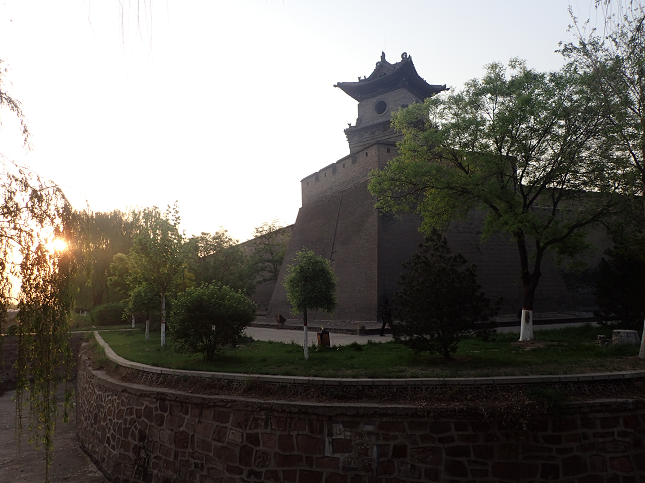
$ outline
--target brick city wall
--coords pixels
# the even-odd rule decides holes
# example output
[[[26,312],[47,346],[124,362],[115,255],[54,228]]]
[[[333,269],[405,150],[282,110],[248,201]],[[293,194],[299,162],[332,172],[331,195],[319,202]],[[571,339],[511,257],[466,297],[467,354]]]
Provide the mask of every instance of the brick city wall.
[[[306,177],[301,180],[302,206],[306,206],[333,193],[349,188],[368,179],[369,172],[374,169],[382,169],[388,162],[396,156],[397,150],[394,143],[374,143],[370,146],[358,152],[349,155],[337,161]]]
[[[238,397],[196,395],[116,381],[100,371],[91,371],[85,361],[80,366],[77,384],[77,420],[79,441],[112,482],[161,482],[237,483],[257,481],[324,483],[386,483],[440,481],[465,482],[555,481],[566,482],[630,482],[645,479],[645,407],[628,400],[570,404],[560,417],[469,418],[455,410],[438,416],[428,416],[421,407],[380,404],[325,404],[267,401]]]
[[[300,208],[283,264],[268,309],[268,317],[274,318],[278,313],[288,318],[291,310],[283,283],[288,267],[292,263],[296,253],[305,247],[327,259],[331,259],[331,266],[337,276],[338,288],[336,294],[338,303],[336,311],[332,315],[321,312],[308,314],[310,321],[323,320],[344,320],[363,321],[376,320],[377,310],[377,220],[378,214],[374,207],[374,199],[367,190],[367,180],[345,190],[336,192],[321,199],[312,202]]]

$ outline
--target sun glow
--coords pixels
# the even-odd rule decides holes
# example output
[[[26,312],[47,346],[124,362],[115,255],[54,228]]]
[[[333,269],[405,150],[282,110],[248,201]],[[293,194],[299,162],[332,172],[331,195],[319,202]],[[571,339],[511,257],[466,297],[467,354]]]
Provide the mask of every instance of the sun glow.
[[[59,252],[63,251],[67,249],[67,242],[64,240],[59,238],[55,238],[47,243],[47,249],[51,252]]]

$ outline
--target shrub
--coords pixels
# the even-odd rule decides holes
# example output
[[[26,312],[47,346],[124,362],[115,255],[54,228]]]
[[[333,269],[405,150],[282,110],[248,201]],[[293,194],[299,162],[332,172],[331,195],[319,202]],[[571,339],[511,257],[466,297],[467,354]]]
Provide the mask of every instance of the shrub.
[[[106,303],[93,308],[89,313],[92,323],[99,326],[118,325],[123,323],[122,315],[123,315],[125,308],[124,304],[120,303]]]
[[[436,352],[447,358],[456,350],[459,342],[488,330],[488,325],[484,324],[496,311],[481,291],[476,279],[476,265],[468,265],[466,260],[461,254],[451,255],[445,238],[436,230],[426,238],[425,244],[419,245],[419,249],[403,267],[409,271],[401,275],[400,282],[401,290],[394,295],[392,331],[394,336],[416,351]]]
[[[598,266],[599,275],[596,287],[596,302],[599,308],[596,313],[604,323],[618,323],[621,327],[641,330],[645,314],[645,298],[643,294],[645,290],[645,284],[643,280],[643,274],[645,270],[645,262],[642,257],[617,249],[611,249],[604,252],[607,258],[603,258]]]
[[[203,353],[205,360],[213,360],[223,346],[236,343],[245,328],[256,318],[256,305],[243,294],[228,287],[217,284],[205,284],[200,287],[191,289],[179,294],[171,309],[169,326],[170,338],[175,342],[177,351],[192,353]]]

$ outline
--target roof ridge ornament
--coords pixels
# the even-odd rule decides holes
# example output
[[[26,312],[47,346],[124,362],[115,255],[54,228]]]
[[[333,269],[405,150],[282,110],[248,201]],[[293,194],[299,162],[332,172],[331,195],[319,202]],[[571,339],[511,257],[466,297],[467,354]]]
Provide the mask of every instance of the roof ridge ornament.
[[[386,58],[385,60],[385,55],[384,51],[382,51],[381,58],[381,62],[385,62]]]
[[[407,52],[403,52],[401,55],[401,59],[402,61],[406,61],[407,60],[409,56],[408,56]]]

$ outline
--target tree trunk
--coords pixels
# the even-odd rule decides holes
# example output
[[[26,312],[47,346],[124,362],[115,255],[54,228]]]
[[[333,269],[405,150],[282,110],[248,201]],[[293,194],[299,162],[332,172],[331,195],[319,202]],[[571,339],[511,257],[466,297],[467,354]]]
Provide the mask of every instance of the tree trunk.
[[[529,262],[528,251],[526,247],[526,241],[523,232],[517,232],[515,236],[517,243],[520,257],[523,288],[523,298],[521,314],[520,341],[529,341],[534,339],[533,328],[533,312],[535,292],[541,275],[540,269],[541,265],[542,252],[538,246],[532,274],[529,269]]]
[[[135,316],[133,313],[132,318],[132,327],[134,330],[135,326]]]
[[[307,316],[307,309],[304,309],[303,316],[304,341],[304,356],[305,360],[309,360],[308,338]]]
[[[150,322],[149,318],[147,318],[145,328],[145,339],[146,341],[149,340],[149,328]]]
[[[165,340],[166,322],[165,318],[166,314],[165,305],[165,294],[162,290],[161,297],[161,347],[165,347]]]

